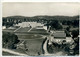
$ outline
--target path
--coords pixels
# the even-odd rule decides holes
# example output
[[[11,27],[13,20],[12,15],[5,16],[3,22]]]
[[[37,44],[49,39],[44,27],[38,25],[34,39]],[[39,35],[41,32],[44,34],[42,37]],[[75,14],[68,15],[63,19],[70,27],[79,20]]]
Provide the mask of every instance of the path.
[[[23,56],[27,56],[29,55],[25,54],[13,51],[8,49],[2,48],[2,51],[6,52],[17,55]]]
[[[30,28],[32,29],[28,30],[29,33],[33,28]]]
[[[46,40],[44,44],[43,48],[45,52],[45,54],[49,54],[47,50],[47,41],[49,40]]]

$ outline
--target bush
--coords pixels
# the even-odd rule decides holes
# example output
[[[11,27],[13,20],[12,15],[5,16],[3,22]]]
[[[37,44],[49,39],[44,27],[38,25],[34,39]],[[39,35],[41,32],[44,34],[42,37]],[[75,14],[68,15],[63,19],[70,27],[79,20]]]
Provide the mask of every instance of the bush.
[[[69,37],[71,36],[69,32],[70,31],[65,30],[66,36]]]
[[[17,44],[19,41],[17,35],[16,35],[12,33],[7,32],[3,32],[2,39],[2,44],[4,48],[8,48],[12,49],[15,48],[14,44]]]
[[[79,33],[79,30],[73,30],[72,33],[73,38],[78,37]]]

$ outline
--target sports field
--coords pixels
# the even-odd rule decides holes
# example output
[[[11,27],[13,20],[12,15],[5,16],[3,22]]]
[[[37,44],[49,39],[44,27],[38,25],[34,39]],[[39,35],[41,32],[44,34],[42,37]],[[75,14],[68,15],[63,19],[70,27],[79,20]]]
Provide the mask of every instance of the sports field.
[[[42,38],[38,39],[27,39],[26,42],[26,46],[28,50],[25,52],[29,55],[37,55],[39,54],[37,53],[42,54],[42,44],[44,39]]]

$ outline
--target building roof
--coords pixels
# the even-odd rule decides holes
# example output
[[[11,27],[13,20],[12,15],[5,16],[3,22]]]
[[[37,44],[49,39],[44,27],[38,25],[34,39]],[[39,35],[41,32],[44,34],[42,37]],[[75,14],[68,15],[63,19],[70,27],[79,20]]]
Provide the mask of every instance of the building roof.
[[[63,31],[55,31],[54,35],[53,33],[54,37],[55,38],[65,38],[66,37],[66,33]]]

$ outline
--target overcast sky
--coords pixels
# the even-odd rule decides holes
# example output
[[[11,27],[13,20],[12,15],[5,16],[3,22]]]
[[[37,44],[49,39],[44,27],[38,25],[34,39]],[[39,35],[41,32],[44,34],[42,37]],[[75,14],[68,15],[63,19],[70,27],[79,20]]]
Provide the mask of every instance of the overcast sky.
[[[23,3],[19,2],[15,3],[14,1],[14,3],[8,2],[1,4],[3,5],[2,8],[2,15],[3,17],[12,16],[18,15],[23,16],[30,16],[43,15],[50,15],[51,16],[58,15],[71,16],[78,15],[80,10],[80,3],[55,3],[49,2],[51,3],[47,2],[32,2],[34,3],[28,2],[21,2]]]

